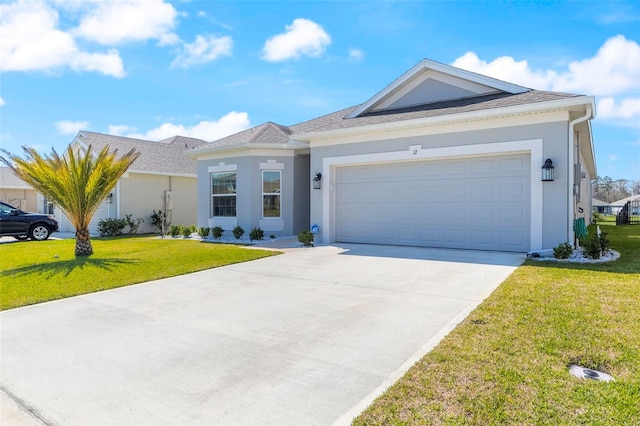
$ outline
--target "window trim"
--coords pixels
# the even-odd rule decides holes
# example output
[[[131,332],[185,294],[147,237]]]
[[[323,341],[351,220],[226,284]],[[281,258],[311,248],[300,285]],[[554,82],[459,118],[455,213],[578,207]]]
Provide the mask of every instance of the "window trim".
[[[282,170],[276,169],[261,169],[261,209],[262,211],[261,216],[263,220],[282,220],[282,179],[283,175]],[[280,192],[265,192],[265,172],[277,172],[279,175],[279,187]],[[279,211],[279,216],[265,216],[265,203],[264,205],[265,196],[277,196],[279,204],[278,213]]]
[[[237,218],[237,168],[232,170],[210,170],[210,193],[211,197],[210,206],[210,218]],[[231,194],[214,194],[214,175],[224,175],[226,174],[235,174],[235,192]],[[214,215],[215,207],[214,203],[217,198],[231,198],[232,196],[235,200],[234,206],[235,214],[233,215]]]

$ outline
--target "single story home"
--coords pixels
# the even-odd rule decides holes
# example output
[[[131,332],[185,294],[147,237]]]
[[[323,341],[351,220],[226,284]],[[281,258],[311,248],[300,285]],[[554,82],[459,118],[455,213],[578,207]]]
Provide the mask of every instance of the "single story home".
[[[608,215],[612,214],[612,209],[611,204],[594,198],[593,200],[592,198],[592,210],[594,213],[598,213]]]
[[[597,174],[590,121],[595,117],[595,99],[591,96],[535,90],[425,59],[361,104],[289,127],[269,122],[186,152],[197,164],[197,222],[199,226],[221,226],[225,229],[259,227],[269,234],[294,234],[311,227],[319,243],[345,242],[527,252],[550,249],[562,242],[573,242],[573,221],[580,216],[590,223],[592,207],[591,181]]]
[[[196,163],[184,155],[185,151],[206,144],[203,140],[179,136],[157,142],[84,131],[80,131],[71,143],[73,150],[86,149],[90,144],[96,152],[108,145],[110,150],[117,149],[120,154],[124,154],[133,148],[141,153],[125,174],[121,177],[113,191],[101,205],[90,224],[89,230],[92,235],[97,235],[97,226],[100,220],[111,218],[121,219],[130,214],[133,220],[142,219],[138,232],[159,232],[150,224],[153,211],[161,210],[167,212],[169,221],[174,224],[190,225],[196,223]],[[73,228],[66,216],[59,214],[60,232],[74,232]]]
[[[620,200],[615,201],[610,204],[612,212],[612,214],[618,214],[628,202],[633,202],[635,201],[640,202],[640,194],[636,195],[633,195]],[[635,215],[639,214],[638,212],[634,212]]]

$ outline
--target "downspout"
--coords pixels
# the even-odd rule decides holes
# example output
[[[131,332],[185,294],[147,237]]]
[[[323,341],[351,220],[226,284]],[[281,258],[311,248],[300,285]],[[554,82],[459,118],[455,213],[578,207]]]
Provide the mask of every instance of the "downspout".
[[[575,213],[575,181],[574,146],[575,132],[574,130],[576,125],[589,119],[592,117],[592,109],[591,105],[586,105],[586,110],[585,115],[575,119],[569,123],[568,162],[567,160],[568,167],[568,189],[570,190],[568,200],[568,226],[567,241],[571,244],[574,240],[573,222]]]

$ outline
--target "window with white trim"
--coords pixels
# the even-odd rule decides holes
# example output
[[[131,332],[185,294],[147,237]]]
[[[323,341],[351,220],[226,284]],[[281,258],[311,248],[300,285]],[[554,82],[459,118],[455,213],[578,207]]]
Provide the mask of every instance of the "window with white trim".
[[[237,173],[233,171],[231,172],[218,172],[211,173],[212,202],[211,215],[213,217],[236,217],[236,179]]]
[[[281,184],[282,172],[279,170],[262,170],[262,184],[263,192],[262,190],[263,204],[263,218],[281,218]]]

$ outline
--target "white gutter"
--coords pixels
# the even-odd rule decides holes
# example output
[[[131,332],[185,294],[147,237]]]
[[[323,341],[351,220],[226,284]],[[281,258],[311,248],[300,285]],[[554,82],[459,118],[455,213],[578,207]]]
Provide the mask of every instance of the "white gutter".
[[[574,148],[575,132],[574,130],[576,125],[592,118],[593,108],[592,110],[592,105],[586,104],[585,115],[575,119],[569,123],[569,129],[568,158],[567,162],[568,168],[568,188],[569,192],[568,201],[568,241],[571,245],[574,240],[575,236],[573,227],[573,223],[575,212],[575,179]]]

